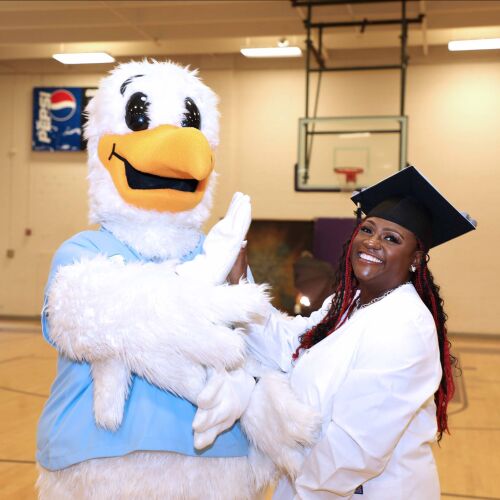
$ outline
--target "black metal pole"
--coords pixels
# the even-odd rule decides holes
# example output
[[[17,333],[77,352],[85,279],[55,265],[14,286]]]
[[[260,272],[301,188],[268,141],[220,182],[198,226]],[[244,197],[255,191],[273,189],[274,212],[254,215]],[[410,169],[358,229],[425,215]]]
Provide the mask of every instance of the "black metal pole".
[[[360,21],[331,22],[325,22],[311,23],[311,28],[329,28],[352,27],[362,26],[361,27],[380,25],[401,25],[401,19],[388,19],[372,20],[364,19]],[[420,23],[422,22],[425,16],[421,13],[418,17],[405,19],[407,24]]]
[[[406,20],[406,0],[402,0],[401,29],[401,77],[400,100],[400,115],[405,116],[405,102],[406,80],[408,58],[407,51],[407,30],[408,26]],[[399,167],[401,169],[403,149],[403,132],[402,134],[403,123],[400,121],[400,137],[399,160]]]
[[[408,26],[406,16],[406,0],[402,0],[401,28],[401,77],[400,100],[400,115],[404,117],[405,111],[405,99],[406,77],[408,59],[407,52],[407,34]]]
[[[311,12],[312,8],[311,5],[308,5],[307,10],[307,30],[306,53],[306,95],[305,114],[305,118],[309,118],[309,96],[310,74],[310,66],[311,44],[311,26],[310,28]]]
[[[340,67],[336,67],[314,68],[309,71],[311,72],[332,72],[353,71],[376,70],[390,70],[401,69],[401,64],[394,64],[392,65],[365,66]]]
[[[306,94],[305,115],[305,119],[309,118],[309,98],[310,76],[310,67],[311,47],[312,43],[311,36],[311,26],[312,7],[309,3],[307,7],[307,20],[306,65]],[[309,125],[306,121],[306,130],[304,150],[305,155],[304,160],[304,168],[303,181],[306,185],[309,177],[308,173],[309,167],[309,140],[308,136],[309,130]]]

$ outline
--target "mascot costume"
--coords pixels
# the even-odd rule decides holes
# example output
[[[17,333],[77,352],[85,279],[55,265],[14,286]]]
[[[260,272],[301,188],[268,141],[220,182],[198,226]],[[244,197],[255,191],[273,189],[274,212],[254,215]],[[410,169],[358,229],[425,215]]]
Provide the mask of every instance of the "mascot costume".
[[[81,232],[64,243],[55,254],[46,290],[42,319],[43,336],[59,351],[57,375],[39,422],[37,459],[40,473],[38,484],[40,499],[211,499],[230,500],[255,498],[279,473],[294,474],[301,461],[304,448],[313,441],[317,427],[317,417],[293,395],[284,374],[264,373],[256,384],[245,344],[245,325],[267,315],[269,304],[265,288],[243,280],[233,286],[224,282],[241,249],[251,218],[249,197],[236,193],[225,217],[204,237],[200,229],[210,212],[215,179],[213,154],[218,141],[217,96],[192,72],[175,64],[143,61],[122,64],[105,78],[88,106],[88,121],[85,132],[88,140],[90,220],[100,225],[99,230]]]

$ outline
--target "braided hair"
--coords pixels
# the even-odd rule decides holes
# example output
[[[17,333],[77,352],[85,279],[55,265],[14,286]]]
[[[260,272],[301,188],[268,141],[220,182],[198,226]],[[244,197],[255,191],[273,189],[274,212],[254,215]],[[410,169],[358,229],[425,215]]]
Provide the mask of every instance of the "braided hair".
[[[358,283],[353,271],[350,259],[353,242],[359,230],[359,225],[355,229],[349,240],[344,244],[342,253],[335,276],[334,287],[333,285],[334,294],[331,306],[326,315],[321,322],[303,334],[300,338],[300,344],[293,355],[293,359],[298,359],[300,352],[304,349],[308,349],[329,335],[343,324],[342,318],[349,308],[353,304],[353,300],[356,292]]]
[[[450,353],[451,344],[448,338],[446,324],[447,317],[443,307],[444,302],[439,293],[440,288],[434,281],[433,275],[427,265],[430,259],[425,247],[421,241],[417,239],[418,249],[424,252],[425,257],[418,263],[416,271],[412,275],[412,282],[420,297],[433,316],[437,332],[440,355],[440,359],[442,370],[442,377],[439,387],[434,396],[436,406],[438,430],[437,440],[440,441],[444,432],[449,432],[447,411],[448,403],[453,397],[455,390],[455,386],[453,378],[453,368],[458,368],[458,359]]]
[[[447,330],[445,325],[447,316],[443,308],[443,300],[439,294],[440,287],[434,281],[433,276],[428,267],[429,256],[423,243],[417,239],[417,249],[424,252],[425,257],[419,261],[416,271],[412,273],[411,280],[418,294],[433,316],[437,332],[442,372],[442,377],[439,387],[434,396],[436,407],[436,414],[438,429],[437,441],[440,441],[444,432],[449,432],[447,414],[447,407],[454,394],[453,368],[458,366],[458,360],[450,352],[451,344],[447,337]],[[293,360],[297,359],[302,351],[310,348],[338,329],[344,324],[355,304],[354,300],[358,286],[358,282],[354,274],[351,262],[352,243],[359,231],[361,225],[357,225],[349,240],[344,244],[342,255],[339,261],[334,284],[334,295],[331,306],[322,321],[301,335],[299,346],[293,355]]]

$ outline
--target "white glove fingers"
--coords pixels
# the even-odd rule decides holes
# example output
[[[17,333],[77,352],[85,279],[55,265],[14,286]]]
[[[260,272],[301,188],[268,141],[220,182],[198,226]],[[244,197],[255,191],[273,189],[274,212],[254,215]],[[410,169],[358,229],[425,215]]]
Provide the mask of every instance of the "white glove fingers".
[[[240,217],[250,211],[251,207],[249,195],[243,195],[242,193],[238,193],[240,196],[233,198],[233,201],[230,206],[225,217],[230,220],[237,220],[239,215]]]
[[[232,218],[234,213],[241,202],[244,196],[242,192],[235,192],[233,196],[229,206],[226,213],[226,218]]]
[[[199,450],[201,450],[209,446],[213,443],[216,438],[218,434],[218,429],[213,428],[201,433],[195,432],[194,435],[194,447]]]
[[[219,375],[213,375],[204,389],[199,393],[196,403],[199,409],[208,409],[212,408],[218,404],[220,400],[220,394],[222,387],[224,383],[224,378]]]
[[[235,192],[233,195],[232,199],[230,204],[232,204],[238,201],[239,200],[244,196],[246,196],[243,193],[239,192]]]
[[[215,441],[216,437],[231,427],[235,422],[234,418],[230,418],[223,421],[217,424],[202,430],[193,428],[194,432],[194,438],[195,448],[202,449],[210,445]]]
[[[253,377],[241,369],[230,372],[212,372],[205,388],[200,394],[197,401],[198,407],[192,426],[195,433],[195,445],[197,449],[201,449],[211,444],[217,435],[231,427],[246,409],[255,384]]]
[[[212,426],[208,425],[208,415],[209,417],[208,411],[204,410],[198,409],[195,416],[193,420],[192,427],[195,432],[200,433],[204,432]]]
[[[251,224],[251,208],[250,199],[246,194],[243,197],[234,208],[234,210],[226,215],[226,219],[228,223],[228,230],[242,241],[245,237]]]
[[[205,432],[209,429],[213,428],[217,428],[219,432],[229,427],[235,419],[231,420],[232,415],[228,416],[227,410],[223,405],[210,410],[198,410],[192,425],[193,430],[199,433]]]

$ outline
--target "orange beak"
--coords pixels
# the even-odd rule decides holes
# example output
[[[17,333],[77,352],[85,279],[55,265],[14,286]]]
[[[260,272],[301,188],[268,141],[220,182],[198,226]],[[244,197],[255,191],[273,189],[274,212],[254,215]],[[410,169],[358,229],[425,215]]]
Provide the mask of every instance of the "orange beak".
[[[181,128],[169,125],[162,125],[153,129],[128,133],[124,135],[106,135],[101,138],[98,145],[98,155],[101,162],[110,173],[116,188],[126,202],[136,207],[163,212],[178,212],[192,209],[202,200],[210,174],[214,166],[214,159],[209,143],[201,132],[194,128]]]

